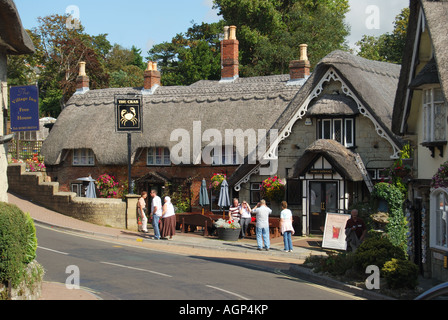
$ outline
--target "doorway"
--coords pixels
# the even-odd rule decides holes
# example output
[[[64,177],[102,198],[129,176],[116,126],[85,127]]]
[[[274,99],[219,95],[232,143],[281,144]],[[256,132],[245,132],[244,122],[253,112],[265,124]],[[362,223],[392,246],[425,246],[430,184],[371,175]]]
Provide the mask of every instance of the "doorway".
[[[338,213],[338,182],[309,182],[310,190],[309,198],[310,208],[310,231],[313,233],[317,233],[322,234],[325,226],[326,216],[328,212],[333,213]]]

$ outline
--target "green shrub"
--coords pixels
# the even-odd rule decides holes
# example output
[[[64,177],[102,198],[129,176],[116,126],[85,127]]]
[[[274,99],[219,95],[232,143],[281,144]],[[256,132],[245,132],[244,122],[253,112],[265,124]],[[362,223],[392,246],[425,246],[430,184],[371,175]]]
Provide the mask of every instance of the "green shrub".
[[[37,242],[34,224],[30,216],[22,211],[16,206],[0,202],[0,283],[7,284],[9,281],[14,288],[21,282],[25,273],[26,265],[34,260],[36,254]]]
[[[405,254],[402,249],[393,245],[387,237],[375,236],[367,239],[360,245],[355,254],[355,264],[356,268],[360,271],[364,271],[368,266],[373,265],[377,266],[381,269],[385,263],[393,258],[400,259],[405,259]]]
[[[418,282],[418,266],[412,262],[407,260],[395,259],[390,260],[392,261],[387,261],[384,265],[382,269],[383,276],[384,276],[388,285],[392,289],[400,289],[404,288],[413,289],[417,286]]]
[[[322,271],[328,272],[334,276],[341,276],[345,275],[347,271],[353,268],[354,264],[354,253],[348,253],[344,252],[337,254],[329,254],[328,258],[325,261],[322,267]]]

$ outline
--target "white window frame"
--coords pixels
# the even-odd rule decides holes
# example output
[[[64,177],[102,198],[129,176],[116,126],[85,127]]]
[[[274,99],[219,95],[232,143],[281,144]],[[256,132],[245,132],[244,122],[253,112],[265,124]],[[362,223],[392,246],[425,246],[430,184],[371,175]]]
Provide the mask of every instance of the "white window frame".
[[[443,93],[439,85],[436,87],[428,87],[423,89],[422,100],[422,109],[423,113],[422,120],[423,124],[422,128],[423,132],[423,143],[438,142],[443,142],[447,140],[446,133],[446,119],[447,113],[446,108],[446,104],[443,98],[440,100],[435,100],[435,90],[440,91],[441,96],[443,97]],[[435,134],[435,128],[436,116],[435,112],[436,106],[440,106],[438,105],[443,105],[443,109],[444,113],[440,116],[440,120],[444,127],[444,136],[440,139],[436,139]]]
[[[95,159],[93,151],[90,149],[75,149],[73,150],[73,154],[72,165],[75,166],[95,166]]]
[[[323,138],[320,139],[328,139],[337,141],[336,138],[335,127],[335,122],[340,120],[342,126],[341,131],[341,141],[338,142],[348,148],[354,147],[355,123],[355,118],[335,118],[327,119],[323,118],[318,121],[320,128],[319,136]],[[325,123],[330,123],[330,137],[325,137]],[[347,133],[348,123],[350,123],[351,129],[351,141],[349,144],[347,137]]]
[[[430,247],[436,249],[448,252],[448,189],[440,188],[433,191],[430,196]],[[440,207],[439,195],[444,195],[444,201]],[[443,220],[443,214],[446,217]],[[444,244],[439,244],[444,241]],[[440,237],[443,235],[444,239]],[[441,221],[444,220],[445,222]]]
[[[170,152],[169,148],[159,147],[155,148],[148,148],[147,153],[147,166],[171,166],[171,161]],[[156,163],[159,161],[160,159],[160,163]]]

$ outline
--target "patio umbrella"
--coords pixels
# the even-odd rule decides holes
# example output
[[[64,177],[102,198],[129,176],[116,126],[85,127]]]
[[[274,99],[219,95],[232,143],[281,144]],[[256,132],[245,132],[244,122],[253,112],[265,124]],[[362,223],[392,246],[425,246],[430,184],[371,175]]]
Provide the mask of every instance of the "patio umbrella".
[[[231,206],[230,205],[229,188],[229,186],[226,180],[224,180],[221,184],[221,188],[218,202],[218,206],[222,208]],[[223,218],[224,220],[225,212],[225,211],[223,211]]]
[[[86,198],[97,198],[96,195],[96,191],[95,180],[90,176],[88,177],[76,179],[79,181],[84,181],[89,182],[89,184],[86,190]]]
[[[200,190],[199,199],[199,203],[202,208],[202,214],[204,214],[204,206],[210,205],[210,203],[208,195],[207,184],[205,179],[203,179],[202,182]]]

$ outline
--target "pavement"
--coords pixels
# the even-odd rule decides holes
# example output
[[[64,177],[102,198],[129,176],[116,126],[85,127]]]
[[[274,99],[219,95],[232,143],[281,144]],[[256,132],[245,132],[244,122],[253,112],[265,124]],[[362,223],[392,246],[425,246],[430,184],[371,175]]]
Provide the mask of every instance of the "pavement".
[[[241,239],[236,242],[217,241],[216,237],[204,237],[201,232],[189,233],[176,233],[172,240],[154,240],[151,228],[148,234],[96,225],[69,217],[47,209],[20,196],[8,193],[9,203],[15,204],[25,212],[29,212],[36,224],[62,231],[71,232],[106,241],[112,241],[135,246],[140,246],[164,252],[189,256],[193,255],[235,260],[273,271],[283,270],[298,277],[351,292],[364,297],[376,299],[389,299],[384,296],[358,288],[352,287],[334,280],[314,274],[308,269],[300,266],[306,258],[312,255],[327,255],[320,247],[322,239],[297,236],[293,236],[293,252],[283,252],[283,237],[271,239],[271,249],[267,251],[258,251],[255,238]],[[85,288],[78,290],[68,290],[64,284],[48,282],[44,282],[42,288],[42,295],[40,300],[101,300],[92,290]]]

